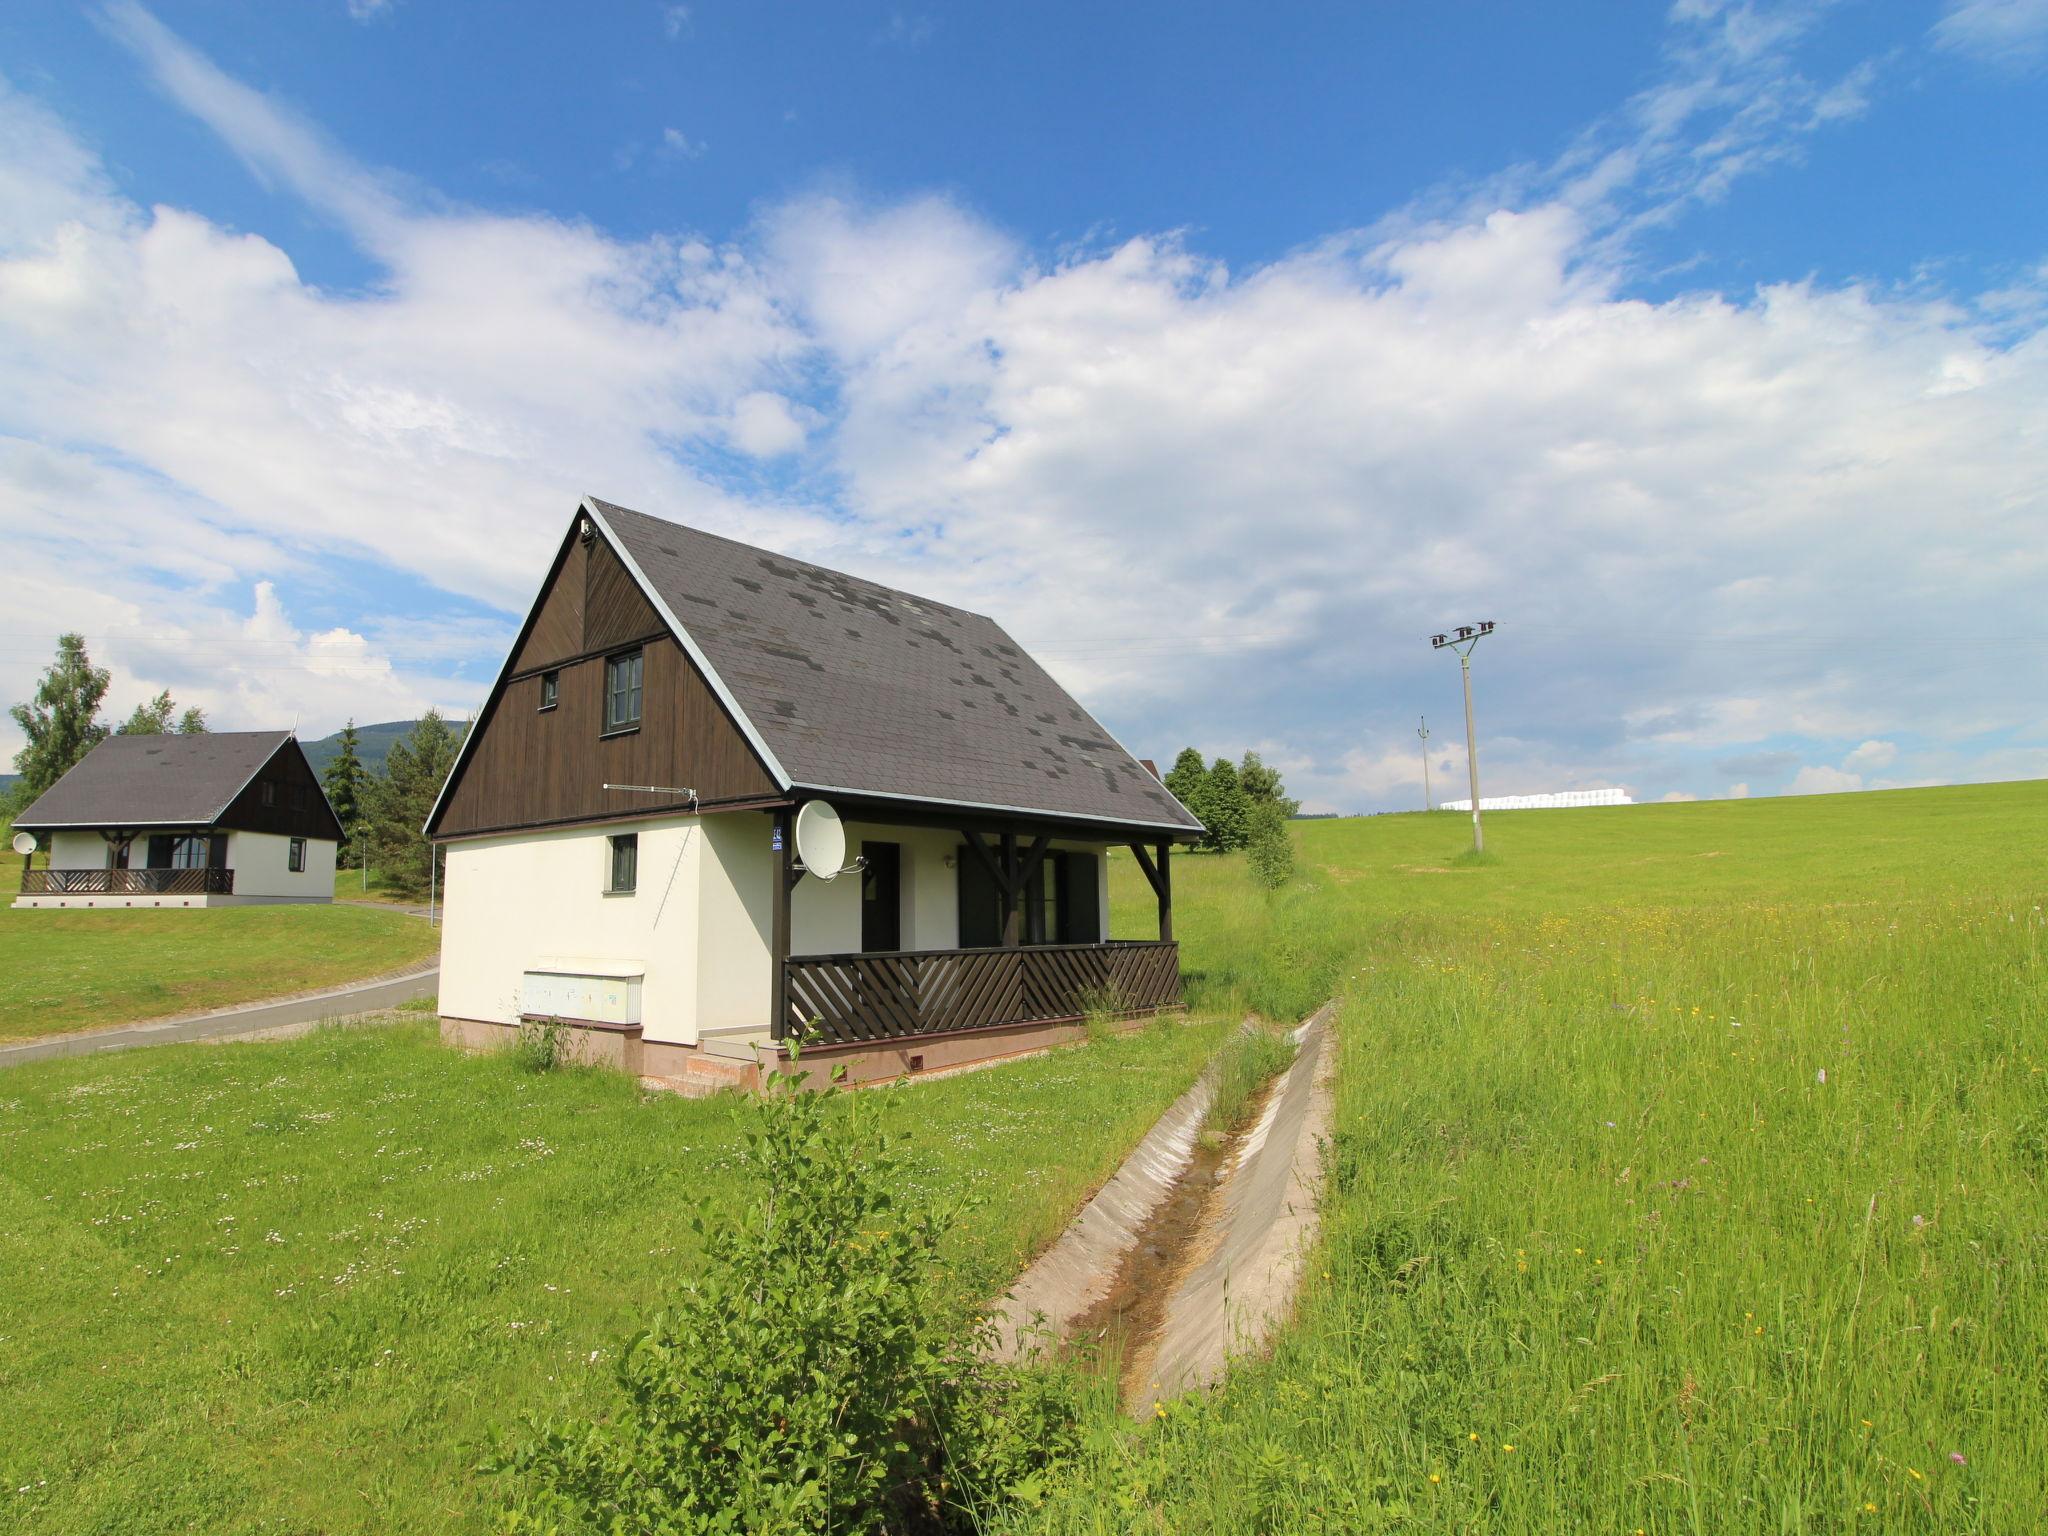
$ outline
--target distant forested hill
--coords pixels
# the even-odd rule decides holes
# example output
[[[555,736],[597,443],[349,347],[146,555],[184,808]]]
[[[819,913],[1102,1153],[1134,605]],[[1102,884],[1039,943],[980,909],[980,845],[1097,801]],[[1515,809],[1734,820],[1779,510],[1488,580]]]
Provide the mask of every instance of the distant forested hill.
[[[358,726],[358,754],[365,767],[372,772],[382,772],[391,744],[408,736],[417,723],[413,719]],[[315,772],[321,773],[339,750],[340,732],[338,732],[316,741],[306,741],[301,744]],[[449,724],[459,742],[468,727],[464,722],[450,720]]]

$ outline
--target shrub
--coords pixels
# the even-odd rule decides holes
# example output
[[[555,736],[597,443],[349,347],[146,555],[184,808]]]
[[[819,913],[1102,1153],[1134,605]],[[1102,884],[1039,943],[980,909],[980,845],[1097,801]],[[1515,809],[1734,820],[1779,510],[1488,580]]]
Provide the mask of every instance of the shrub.
[[[1254,878],[1269,891],[1280,888],[1293,876],[1295,865],[1294,845],[1288,830],[1286,813],[1280,804],[1271,802],[1253,804],[1248,814],[1248,861]]]
[[[1073,1451],[1079,1406],[1072,1381],[1046,1369],[997,1367],[980,1360],[986,1320],[946,1301],[933,1284],[935,1256],[951,1216],[895,1193],[905,1183],[900,1158],[864,1094],[813,1093],[778,1077],[755,1103],[745,1158],[760,1183],[759,1199],[743,1215],[702,1209],[692,1222],[706,1249],[699,1276],[621,1352],[617,1401],[603,1417],[532,1424],[530,1438],[492,1468],[519,1480],[508,1524],[513,1531],[711,1533],[969,1530],[977,1514],[1034,1493],[1049,1462]]]

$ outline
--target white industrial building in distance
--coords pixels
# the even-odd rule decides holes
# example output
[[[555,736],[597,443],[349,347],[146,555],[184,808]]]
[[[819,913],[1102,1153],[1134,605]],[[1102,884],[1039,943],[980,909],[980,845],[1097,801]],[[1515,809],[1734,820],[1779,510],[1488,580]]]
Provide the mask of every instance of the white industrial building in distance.
[[[1568,808],[1630,805],[1635,803],[1626,790],[1618,787],[1592,790],[1484,797],[1480,801],[1481,811]],[[1470,812],[1472,802],[1468,799],[1443,802],[1440,810]]]

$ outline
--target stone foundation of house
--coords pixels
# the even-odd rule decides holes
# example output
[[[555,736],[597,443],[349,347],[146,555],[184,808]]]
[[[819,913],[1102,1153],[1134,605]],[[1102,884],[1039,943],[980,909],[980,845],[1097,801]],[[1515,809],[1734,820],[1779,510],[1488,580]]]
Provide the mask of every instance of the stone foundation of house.
[[[876,1041],[814,1046],[801,1051],[794,1065],[781,1046],[723,1041],[703,1046],[644,1040],[640,1026],[561,1020],[563,1060],[636,1075],[651,1086],[695,1095],[727,1088],[758,1090],[765,1073],[799,1071],[807,1074],[807,1087],[822,1088],[842,1066],[846,1085],[856,1087],[948,1073],[1039,1053],[1084,1039],[1088,1028],[1080,1017],[1020,1022],[977,1029]],[[520,1026],[445,1016],[439,1021],[442,1043],[470,1051],[506,1050],[517,1043]],[[1119,1015],[1109,1026],[1123,1033],[1140,1027],[1156,1016],[1155,1010]]]

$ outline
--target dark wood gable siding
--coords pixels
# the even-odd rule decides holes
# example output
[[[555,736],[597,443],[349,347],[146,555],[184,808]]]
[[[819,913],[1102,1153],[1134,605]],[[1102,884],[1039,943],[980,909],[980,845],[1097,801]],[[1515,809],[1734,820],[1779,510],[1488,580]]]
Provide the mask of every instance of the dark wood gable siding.
[[[288,739],[258,774],[242,790],[214,824],[220,828],[339,841],[342,831],[298,742]],[[263,804],[263,784],[272,785],[272,805]]]
[[[775,796],[778,788],[724,707],[602,538],[585,547],[573,538],[518,653],[518,665],[475,725],[475,743],[444,804],[435,834],[453,837],[666,811],[685,807],[686,797],[605,792],[605,782],[695,788],[703,805]],[[601,737],[605,655],[638,642],[643,650],[643,720],[640,730]],[[540,710],[540,672],[559,671],[558,705]],[[575,588],[575,602],[561,599],[567,587]],[[566,616],[574,613],[578,628],[571,634]]]
[[[586,559],[583,650],[591,651],[629,644],[652,634],[666,633],[665,625],[622,562],[603,539],[592,543]]]

